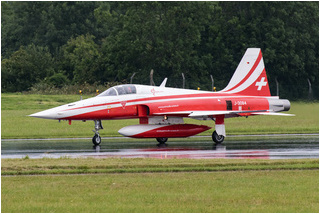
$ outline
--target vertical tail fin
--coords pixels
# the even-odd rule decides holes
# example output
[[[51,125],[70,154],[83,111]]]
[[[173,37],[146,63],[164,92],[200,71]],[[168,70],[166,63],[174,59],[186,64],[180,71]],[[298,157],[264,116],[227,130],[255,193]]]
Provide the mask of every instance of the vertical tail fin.
[[[222,90],[222,92],[232,93],[237,94],[255,96],[270,96],[270,91],[266,73],[262,55],[260,48],[248,48],[238,66],[227,87]]]

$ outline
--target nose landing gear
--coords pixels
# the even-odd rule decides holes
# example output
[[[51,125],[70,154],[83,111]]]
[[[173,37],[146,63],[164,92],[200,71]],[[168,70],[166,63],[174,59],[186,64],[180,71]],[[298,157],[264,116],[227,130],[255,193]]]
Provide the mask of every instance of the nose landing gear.
[[[100,145],[101,141],[101,138],[99,134],[99,130],[104,128],[102,126],[101,120],[94,120],[95,126],[95,130],[92,131],[95,133],[95,134],[92,139],[92,141],[95,146]]]

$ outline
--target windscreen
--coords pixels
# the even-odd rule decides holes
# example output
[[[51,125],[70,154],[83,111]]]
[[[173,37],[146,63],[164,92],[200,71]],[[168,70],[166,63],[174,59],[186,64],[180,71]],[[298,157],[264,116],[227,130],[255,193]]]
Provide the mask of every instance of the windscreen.
[[[117,93],[115,89],[113,88],[115,87],[113,87],[108,89],[102,93],[98,95],[98,97],[103,96],[117,96]]]
[[[97,96],[114,96],[121,95],[136,94],[136,87],[133,85],[119,85],[121,86],[117,86],[110,88],[99,95]]]
[[[136,94],[136,87],[133,85],[120,85],[122,86],[117,86],[115,87],[118,92],[118,95],[131,94]]]

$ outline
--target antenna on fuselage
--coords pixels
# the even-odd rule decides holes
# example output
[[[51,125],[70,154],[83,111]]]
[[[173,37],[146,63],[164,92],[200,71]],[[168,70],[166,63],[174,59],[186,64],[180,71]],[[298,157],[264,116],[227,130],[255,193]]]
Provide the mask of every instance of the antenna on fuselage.
[[[165,87],[167,80],[167,78],[165,78],[159,87]]]

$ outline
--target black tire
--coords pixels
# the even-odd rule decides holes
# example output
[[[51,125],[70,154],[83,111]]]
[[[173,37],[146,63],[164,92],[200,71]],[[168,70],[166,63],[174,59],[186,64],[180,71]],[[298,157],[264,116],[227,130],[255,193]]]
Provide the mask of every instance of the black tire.
[[[221,144],[224,140],[224,136],[222,135],[218,135],[216,131],[214,131],[212,135],[212,140],[217,144]]]
[[[92,139],[93,144],[97,146],[98,145],[100,145],[101,141],[101,137],[98,135],[94,135],[94,137]]]
[[[159,143],[160,144],[165,144],[167,142],[168,138],[162,137],[164,138],[156,138],[156,139]]]

